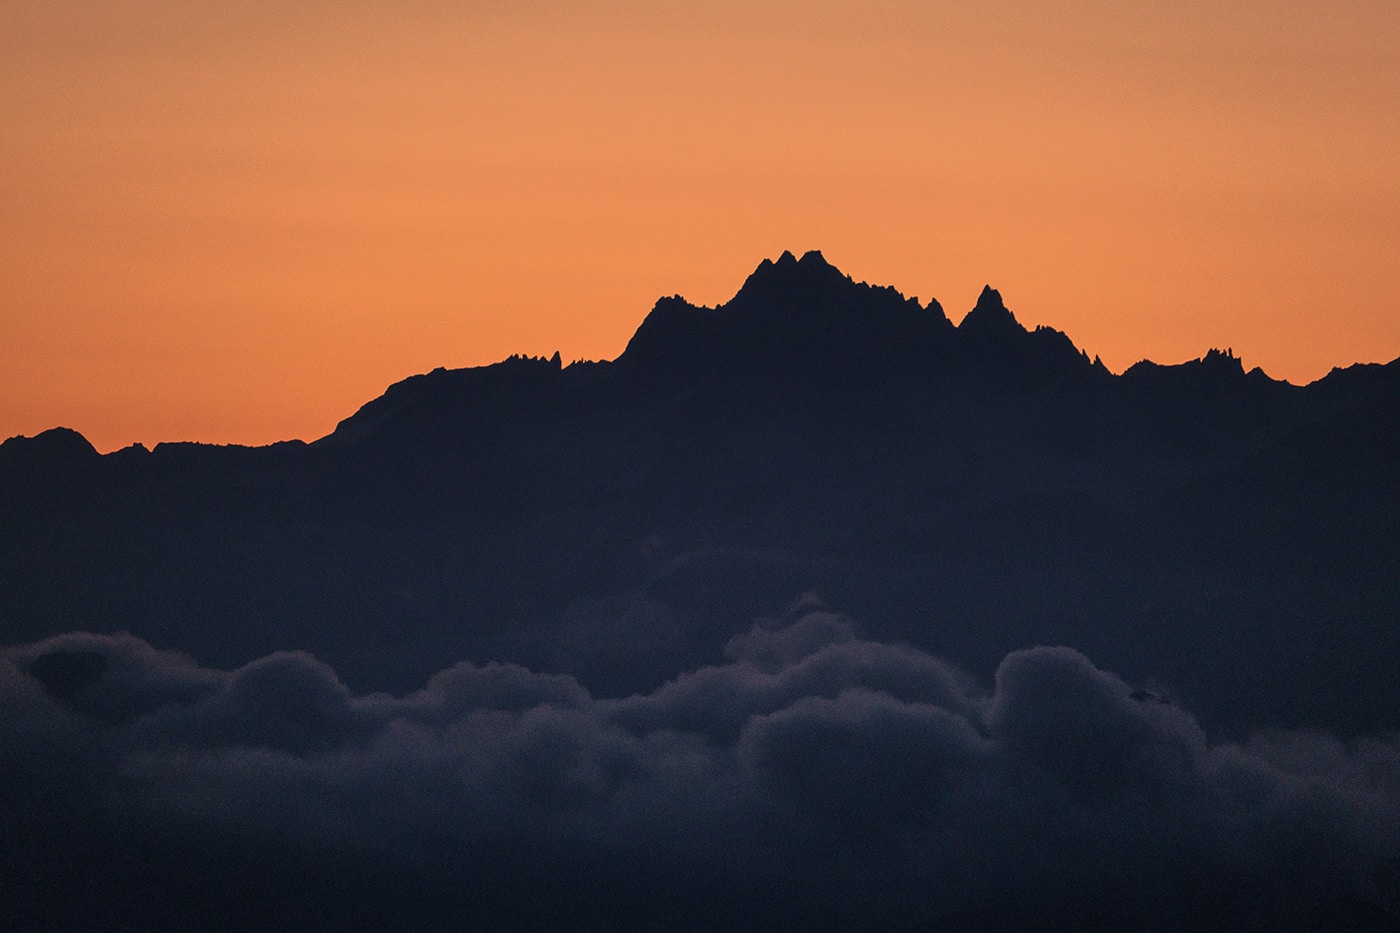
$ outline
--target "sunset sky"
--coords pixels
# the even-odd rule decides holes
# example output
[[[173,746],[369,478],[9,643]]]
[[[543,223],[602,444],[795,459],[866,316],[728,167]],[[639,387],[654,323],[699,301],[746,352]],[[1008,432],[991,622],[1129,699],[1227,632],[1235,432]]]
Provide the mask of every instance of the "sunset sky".
[[[252,443],[320,436],[395,380],[433,368],[487,364],[513,353],[614,358],[657,297],[678,293],[703,305],[727,300],[761,259],[815,248],[852,276],[941,302],[956,322],[990,282],[1024,323],[1055,325],[1117,372],[1143,357],[1175,363],[1224,346],[1278,378],[1309,382],[1336,365],[1400,357],[1400,6],[1389,0],[946,2],[931,0],[508,2],[266,0],[208,5],[179,0],[6,0],[0,25],[0,438],[69,425],[104,450],[170,440]]]

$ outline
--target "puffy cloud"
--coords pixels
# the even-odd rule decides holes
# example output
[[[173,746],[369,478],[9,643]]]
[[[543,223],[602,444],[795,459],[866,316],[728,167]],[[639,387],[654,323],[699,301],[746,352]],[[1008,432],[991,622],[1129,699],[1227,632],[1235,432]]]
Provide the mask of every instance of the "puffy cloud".
[[[1313,733],[1264,733],[1243,744],[1211,743],[1188,712],[1137,690],[1069,648],[1033,648],[1006,656],[988,686],[919,649],[866,640],[842,617],[816,610],[783,627],[759,626],[731,641],[726,662],[682,673],[650,694],[598,700],[573,679],[501,664],[455,664],[409,696],[353,695],[327,666],[308,654],[279,652],[232,671],[212,670],[133,638],[73,633],[0,653],[0,787],[11,915],[43,922],[107,919],[159,926],[309,920],[351,927],[407,918],[423,924],[643,928],[1125,927],[1394,925],[1400,889],[1400,748],[1392,736],[1350,741]]]

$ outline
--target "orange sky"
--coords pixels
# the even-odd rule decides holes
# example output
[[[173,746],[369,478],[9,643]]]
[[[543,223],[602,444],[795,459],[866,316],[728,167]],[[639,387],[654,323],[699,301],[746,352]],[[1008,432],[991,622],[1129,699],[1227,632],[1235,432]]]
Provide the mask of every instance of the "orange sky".
[[[513,353],[613,358],[658,296],[677,293],[705,305],[727,300],[761,258],[816,248],[852,276],[941,301],[956,321],[991,282],[1024,323],[1055,325],[1117,371],[1144,357],[1175,363],[1225,345],[1276,377],[1309,382],[1335,365],[1400,357],[1400,6],[1388,0],[950,2],[903,0],[690,3],[400,0],[233,0],[221,6],[166,0],[6,0],[0,25],[0,438],[66,424],[104,449],[178,439],[249,443],[320,436],[390,383],[418,371],[491,362]]]

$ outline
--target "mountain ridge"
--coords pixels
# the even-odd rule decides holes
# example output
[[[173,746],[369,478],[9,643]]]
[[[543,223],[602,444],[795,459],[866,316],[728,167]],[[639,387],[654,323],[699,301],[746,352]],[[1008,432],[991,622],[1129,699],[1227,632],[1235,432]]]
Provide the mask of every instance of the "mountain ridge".
[[[1173,383],[1179,387],[1209,380],[1221,388],[1247,378],[1257,384],[1293,385],[1270,378],[1259,366],[1247,371],[1231,349],[1210,348],[1200,357],[1171,365],[1143,359],[1115,375],[1061,331],[1043,324],[1027,330],[991,285],[985,285],[972,309],[954,326],[936,297],[923,306],[892,287],[858,282],[828,262],[819,250],[808,251],[799,258],[786,249],[776,261],[764,258],[730,300],[713,307],[694,305],[678,295],[658,299],[615,360],[562,362],[557,358],[518,356],[483,365],[412,375],[392,384],[361,410],[406,392],[404,387],[431,380],[470,379],[492,387],[489,394],[498,401],[502,385],[495,375],[509,371],[516,376],[545,361],[564,372],[564,383],[592,381],[581,378],[586,370],[594,378],[611,370],[642,372],[654,377],[663,370],[690,379],[712,366],[731,362],[740,349],[756,364],[781,358],[792,342],[809,353],[814,345],[831,350],[850,338],[868,352],[859,362],[873,362],[871,348],[880,347],[901,363],[916,358],[926,369],[938,365],[997,366],[1001,380],[1024,389],[1056,377],[1109,376],[1144,386]],[[0,443],[0,458],[17,456],[24,441],[45,437],[46,455],[84,456],[78,445],[59,444],[55,430],[82,434],[70,428],[55,428],[29,439],[21,434]],[[1353,369],[1388,364],[1355,364],[1337,368],[1309,386]],[[344,418],[331,434],[310,443],[319,444],[353,423],[358,411]],[[159,445],[199,443],[203,447],[245,448],[250,445],[177,441]],[[873,324],[883,328],[864,335],[856,326]],[[773,320],[756,320],[777,307]],[[905,344],[903,352],[889,350],[897,343]],[[840,354],[826,353],[823,362]]]
[[[1400,692],[1374,661],[1400,651],[1400,632],[1376,620],[1399,617],[1400,506],[1393,493],[1400,451],[1400,363],[1347,367],[1304,387],[1272,380],[1225,349],[1173,367],[1143,362],[1116,376],[1052,328],[1025,329],[990,285],[956,328],[938,305],[850,279],[815,252],[762,262],[730,301],[710,309],[662,298],[615,361],[563,364],[556,354],[415,375],[393,384],[319,440],[253,447],[169,443],[99,455],[76,432],[60,429],[0,446],[0,628],[11,641],[78,628],[128,632],[229,665],[282,648],[304,648],[331,662],[358,689],[408,690],[450,656],[500,660],[574,674],[605,695],[650,689],[667,673],[710,662],[734,632],[814,591],[888,637],[923,646],[977,670],[1028,644],[1073,644],[1117,670],[1166,678],[1224,727],[1238,721],[1394,728]],[[1314,646],[1326,636],[1352,646],[1326,672],[1270,667],[1263,692],[1198,671],[1192,643],[1276,655],[1275,641]],[[601,649],[584,621],[620,606],[640,620],[621,648]],[[1349,676],[1391,702],[1356,711],[1319,682]]]

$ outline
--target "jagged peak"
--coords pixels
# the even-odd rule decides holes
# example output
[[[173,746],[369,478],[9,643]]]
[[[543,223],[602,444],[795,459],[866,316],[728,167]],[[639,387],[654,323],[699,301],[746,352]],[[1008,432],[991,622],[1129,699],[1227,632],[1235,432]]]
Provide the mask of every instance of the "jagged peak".
[[[1177,364],[1160,364],[1145,358],[1129,367],[1122,375],[1131,381],[1171,379],[1204,379],[1215,384],[1228,384],[1243,383],[1246,379],[1256,382],[1276,382],[1258,367],[1246,372],[1242,359],[1234,354],[1232,349],[1211,348],[1203,356]]]
[[[985,284],[975,304],[958,326],[959,331],[965,334],[975,334],[997,335],[1010,332],[1025,333],[1025,329],[1006,306],[999,291]]]
[[[800,259],[790,250],[784,249],[776,261],[766,258],[758,265],[758,270],[770,268],[789,268],[799,265],[806,267],[831,266],[820,250],[809,250],[803,253]]]
[[[1235,356],[1232,348],[1227,348],[1223,351],[1217,348],[1210,348],[1200,361],[1206,365],[1232,370],[1237,369],[1243,372],[1243,364],[1241,359]]]
[[[765,258],[749,276],[733,299],[741,303],[755,297],[770,298],[776,294],[802,294],[828,289],[841,284],[853,284],[852,279],[826,260],[819,250],[806,251],[799,260],[790,250],[784,250],[776,261]]]
[[[981,308],[992,309],[1007,310],[1001,295],[999,291],[988,284],[985,284],[979,296],[974,310]]]
[[[936,299],[925,305],[891,287],[858,282],[829,262],[820,250],[809,250],[799,257],[787,249],[776,259],[764,258],[731,299],[713,308],[698,307],[677,296],[658,299],[619,357],[625,369],[705,370],[726,361],[766,359],[772,361],[824,358],[850,360],[879,351],[888,357],[907,356],[931,359],[940,336],[951,333],[952,326]]]

